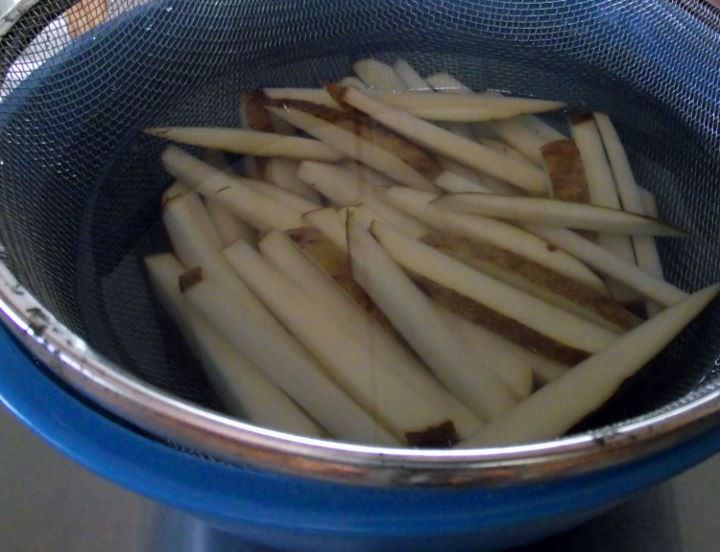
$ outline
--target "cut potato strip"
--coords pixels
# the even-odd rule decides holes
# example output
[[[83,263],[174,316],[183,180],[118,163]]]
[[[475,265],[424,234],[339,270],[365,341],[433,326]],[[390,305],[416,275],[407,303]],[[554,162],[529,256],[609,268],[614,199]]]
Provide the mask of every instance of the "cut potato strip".
[[[591,204],[589,188],[579,150],[572,139],[564,139],[547,143],[540,149],[551,184],[551,197],[558,200],[583,204]]]
[[[179,329],[190,348],[201,363],[222,402],[232,414],[262,426],[305,436],[321,436],[325,433],[275,384],[192,309],[180,292],[178,282],[185,270],[172,254],[164,254],[145,258],[145,264],[154,292],[162,306]]]
[[[626,153],[616,129],[607,115],[600,113],[594,113],[594,117],[608,157],[623,207],[627,211],[657,218],[657,214],[653,215],[651,211],[646,210],[643,201],[641,190],[636,181]],[[659,279],[664,279],[663,273],[655,241],[649,237],[633,236],[632,241],[638,266],[647,273]],[[648,313],[656,313],[658,308],[657,304],[649,302],[647,306]]]
[[[228,295],[230,301],[249,310],[262,319],[272,318],[238,277],[227,263],[205,231],[205,224],[198,222],[200,217],[208,218],[206,212],[200,215],[187,207],[187,203],[184,197],[164,205],[162,216],[163,222],[175,254],[186,269],[201,267],[204,274],[223,287]]]
[[[300,161],[278,157],[268,160],[265,170],[266,179],[281,189],[298,195],[314,203],[319,207],[321,206],[321,200],[320,196],[308,187],[303,181],[298,178],[297,173],[300,163]]]
[[[655,219],[617,209],[542,198],[514,197],[483,193],[463,193],[443,196],[434,201],[433,205],[439,208],[457,212],[475,214],[519,222],[599,231],[610,233],[652,236],[682,236],[683,233]]]
[[[665,280],[662,264],[657,247],[654,240],[640,240],[636,245],[636,255],[639,267],[647,273],[661,280]],[[658,208],[655,196],[650,192],[644,189],[640,188],[642,204],[646,216],[658,217]],[[655,316],[663,307],[652,301],[648,301],[646,305],[646,309],[649,316]]]
[[[450,330],[456,334],[461,342],[476,358],[484,358],[484,364],[494,371],[499,378],[508,388],[516,399],[522,400],[531,394],[533,387],[533,373],[526,358],[507,346],[507,342],[481,326],[475,324],[463,317],[446,309],[443,305],[437,303],[435,306],[445,320]]]
[[[165,169],[175,177],[192,186],[208,200],[220,202],[223,206],[244,221],[263,232],[273,228],[286,229],[303,226],[303,222],[296,210],[289,208],[267,196],[256,191],[245,184],[249,182],[260,182],[232,176],[212,167],[180,149],[171,145],[162,153],[162,159]]]
[[[373,226],[373,233],[392,258],[409,271],[457,292],[562,344],[585,352],[596,352],[606,347],[617,338],[617,334],[538,299],[526,293],[477,271],[421,242],[407,237],[384,224],[376,222]]]
[[[380,220],[384,220],[406,234],[417,237],[422,236],[430,229],[413,218],[377,199],[374,190],[343,167],[320,163],[308,162],[301,165],[299,176],[316,190],[338,206],[349,206],[361,203],[376,215]]]
[[[388,331],[363,308],[328,274],[302,252],[292,239],[282,233],[273,231],[259,242],[261,254],[295,282],[318,303],[319,307],[327,311],[353,336],[369,351],[397,371],[407,384],[418,391],[428,402],[440,418],[452,420],[460,437],[471,434],[479,428],[480,422],[474,414],[446,391],[440,385],[392,333]],[[345,277],[353,277],[347,271]]]
[[[472,192],[485,193],[491,193],[505,195],[518,195],[518,189],[506,183],[488,175],[481,174],[453,161],[445,159],[442,164],[446,170],[435,180],[435,184],[440,188],[448,192],[455,193]]]
[[[480,132],[476,133],[475,130],[481,126],[479,124],[461,123],[446,123],[445,126],[446,129],[468,139],[475,139],[485,136]],[[448,83],[440,83],[437,79],[438,75],[432,76],[436,78],[435,85],[426,79],[425,82],[435,91],[444,94],[457,94],[472,93],[472,91],[457,81],[454,81],[460,86],[442,86]],[[453,78],[446,74],[449,79]]]
[[[403,438],[409,433],[420,434],[451,421],[441,416],[417,390],[404,381],[394,365],[386,362],[373,351],[363,347],[362,341],[342,327],[328,311],[288,277],[270,264],[251,246],[243,242],[238,242],[223,252],[229,262],[245,282],[283,324],[321,363],[335,381],[368,412],[379,420],[397,436]],[[454,431],[448,434],[448,445],[452,445],[456,438]]]
[[[516,344],[520,348],[524,348],[552,361],[566,365],[574,365],[588,357],[588,353],[553,339],[533,329],[482,304],[467,296],[427,278],[413,274],[412,279],[434,302],[478,325]]]
[[[393,67],[379,60],[369,58],[357,61],[353,65],[353,70],[366,86],[373,89],[382,90],[398,91],[407,90],[407,86],[393,68]]]
[[[432,92],[432,89],[428,83],[419,74],[410,63],[400,57],[396,61],[393,67],[395,73],[402,81],[408,90],[414,92]]]
[[[607,275],[644,296],[666,306],[670,306],[687,298],[687,294],[673,285],[658,279],[646,273],[633,264],[629,263],[614,255],[598,245],[568,230],[536,225],[526,225],[524,228],[555,246],[575,256],[599,272]]]
[[[481,178],[473,179],[466,178],[448,170],[444,172],[435,180],[435,184],[444,191],[451,193],[486,193],[491,194],[495,193]]]
[[[335,87],[331,93],[339,100],[369,115],[385,126],[434,151],[477,170],[484,172],[508,182],[531,193],[540,194],[547,194],[547,179],[545,174],[539,170],[514,161],[489,148],[459,136],[407,113],[388,106],[355,89]],[[424,94],[428,97],[435,96]]]
[[[473,91],[463,83],[453,76],[444,72],[433,74],[425,78],[426,82],[436,91],[441,93],[452,94],[472,93]]]
[[[547,142],[546,137],[539,135],[528,127],[520,117],[492,121],[488,124],[496,134],[504,141],[527,157],[532,162],[539,167],[543,164],[541,149]]]
[[[223,246],[222,239],[209,215],[209,213],[198,194],[190,188],[188,188],[181,184],[175,184],[166,190],[164,195],[162,204],[164,209],[172,203],[172,207],[168,210],[182,214],[180,216],[192,221],[207,242],[210,248],[216,251],[220,250]]]
[[[333,245],[343,252],[347,252],[347,244],[345,227],[337,211],[333,208],[323,208],[304,214],[302,219],[311,227],[317,230],[324,236],[331,241]]]
[[[321,367],[280,325],[272,316],[262,319],[250,310],[246,310],[229,301],[224,289],[211,280],[202,277],[184,291],[184,295],[193,307],[221,334],[232,343],[250,360],[336,438],[363,443],[396,446],[401,442],[386,430],[325,375]]]
[[[352,161],[346,161],[340,164],[354,174],[353,175],[361,181],[371,186],[379,188],[386,188],[397,185],[399,183],[365,165]]]
[[[263,97],[262,92],[252,91],[242,93],[240,106],[241,124],[242,128],[265,133],[275,133],[275,128],[272,120],[277,118],[265,110],[263,106]],[[261,179],[265,178],[265,171],[267,163],[267,159],[263,157],[258,157],[246,155],[243,160],[243,172],[246,177]]]
[[[576,143],[584,166],[592,204],[599,206],[620,209],[621,205],[614,177],[608,161],[598,128],[590,114],[574,114],[570,118],[572,136]],[[631,240],[627,237],[611,235],[603,233],[598,235],[597,240],[599,245],[618,257],[629,263],[636,262]],[[637,300],[637,295],[610,280],[609,284],[611,292],[615,298],[621,301],[630,302]]]
[[[274,156],[334,162],[343,158],[342,154],[317,140],[293,136],[289,136],[243,129],[212,127],[166,127],[146,129],[146,133],[172,141],[197,146],[222,150],[229,152],[254,156],[272,157]]]
[[[538,117],[533,115],[527,115],[520,118],[525,127],[535,134],[547,143],[554,141],[567,139],[567,136],[561,132],[555,129],[555,128]]]
[[[253,242],[256,237],[256,233],[252,227],[235,216],[218,202],[210,200],[206,204],[207,211],[221,240],[222,247],[226,246],[240,239],[249,242]]]
[[[508,158],[519,163],[523,163],[532,167],[532,163],[528,159],[528,158],[521,153],[510,146],[498,140],[483,137],[478,139],[478,142],[502,154]]]
[[[358,78],[353,76],[349,76],[344,78],[338,82],[339,85],[344,86],[352,86],[359,89],[366,89],[365,84]],[[333,107],[338,106],[333,100]]]
[[[547,385],[518,406],[505,417],[484,427],[477,435],[462,443],[462,447],[496,446],[531,442],[558,437],[607,401],[626,379],[633,375],[665,347],[692,320],[717,296],[720,285],[714,285],[699,291],[620,338],[605,350],[589,358],[556,381]]]
[[[441,170],[436,161],[415,145],[379,127],[367,118],[354,114],[298,102],[284,103],[282,107],[268,107],[269,110],[302,130],[337,149],[349,157],[361,162],[394,179],[411,187],[426,190],[435,189],[431,181]]]
[[[433,233],[422,237],[423,242],[452,257],[497,279],[512,285],[556,306],[615,331],[622,332],[640,325],[641,319],[610,298],[566,277],[504,249],[480,240],[474,240],[438,233]]]
[[[545,382],[563,373],[566,367],[522,348],[475,324],[469,329],[466,322],[457,331],[471,341],[467,346],[475,349],[487,346],[486,352],[488,364],[518,397],[524,396],[527,388],[527,372],[528,366],[540,381]],[[347,255],[321,236],[317,236],[313,229],[305,229],[291,230],[288,235],[317,267],[341,286],[347,295],[366,313],[389,333],[402,339],[390,322],[363,290],[354,280],[349,265]],[[358,221],[362,214],[362,207],[353,211],[353,220],[362,225],[370,225],[375,218],[370,212],[367,220]]]
[[[607,290],[601,280],[583,263],[563,251],[550,247],[547,242],[522,229],[504,222],[489,218],[445,211],[429,204],[439,196],[426,193],[396,187],[378,193],[386,201],[397,208],[408,213],[436,230],[483,241],[505,249],[585,285],[600,293],[607,294]]]
[[[331,277],[345,292],[365,312],[393,335],[397,335],[397,332],[385,315],[378,308],[360,286],[353,279],[347,251],[338,247],[315,228],[307,227],[287,232],[288,237],[300,248],[305,256],[314,262],[316,266]],[[342,243],[346,244],[345,236]],[[346,228],[343,224],[343,234]]]
[[[407,112],[421,118],[437,121],[466,123],[490,121],[509,118],[522,114],[552,111],[562,108],[564,104],[554,101],[469,93],[464,93],[441,95],[427,94],[430,88],[420,91],[402,91],[407,89],[402,82],[403,89],[398,88],[394,91],[383,91],[374,87],[370,90],[362,91],[367,95],[384,104]],[[327,98],[313,89],[293,89],[286,93],[279,89],[265,89],[266,95],[280,99],[288,99],[291,94],[298,99],[332,107]],[[338,98],[331,93],[332,98],[338,103]]]
[[[298,195],[285,190],[262,181],[257,181],[249,180],[243,183],[253,190],[274,200],[288,208],[296,211],[298,215],[321,208],[321,204],[316,203]]]
[[[478,414],[489,419],[496,419],[512,408],[516,401],[509,390],[496,374],[483,363],[484,358],[477,358],[459,339],[433,304],[412,282],[364,228],[351,218],[348,223],[349,247],[353,276],[439,379],[452,393]]]
[[[255,237],[255,232],[252,227],[235,216],[216,201],[207,201],[205,205],[208,214],[212,222],[223,247],[240,239],[250,242],[254,241]],[[203,155],[203,160],[217,169],[222,170],[231,174],[231,172],[226,155],[222,152],[215,150],[206,150]]]

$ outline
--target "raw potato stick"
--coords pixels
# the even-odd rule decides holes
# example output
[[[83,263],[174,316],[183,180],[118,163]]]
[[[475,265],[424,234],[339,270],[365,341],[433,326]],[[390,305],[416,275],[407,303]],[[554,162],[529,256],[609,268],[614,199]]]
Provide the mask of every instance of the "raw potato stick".
[[[483,358],[486,365],[495,372],[498,377],[508,388],[516,399],[521,400],[529,396],[533,388],[533,374],[527,359],[508,346],[503,339],[482,327],[453,312],[448,310],[440,304],[435,304],[437,309],[445,320],[449,328],[456,333],[463,345],[477,358]]]
[[[207,233],[208,225],[202,222],[202,218],[209,219],[207,213],[203,211],[194,211],[188,207],[185,195],[168,203],[164,206],[162,216],[164,225],[175,253],[184,267],[188,270],[197,267],[201,267],[205,275],[215,281],[225,289],[228,296],[228,301],[234,303],[252,311],[256,316],[266,319],[270,316],[249,290],[237,276],[221,255],[215,243]]]
[[[472,91],[457,81],[451,82],[451,86],[445,86],[437,80],[438,75],[433,75],[436,79],[434,83],[426,79],[425,83],[437,92],[444,94],[455,94],[472,93]],[[446,128],[451,131],[464,137],[470,139],[481,138],[482,132],[475,133],[475,129],[481,126],[477,124],[461,123],[447,123]],[[448,75],[445,74],[450,79],[454,79]],[[455,84],[460,86],[453,86]]]
[[[610,298],[544,267],[501,248],[480,240],[475,240],[437,233],[432,233],[423,237],[423,242],[452,257],[495,278],[527,292],[545,301],[586,319],[615,331],[622,332],[633,328],[640,324],[641,319]]]
[[[242,93],[240,111],[242,128],[267,133],[274,133],[275,129],[273,123],[273,119],[278,119],[265,110],[263,106],[263,96],[261,92],[253,91]],[[257,157],[249,155],[245,155],[243,161],[244,175],[251,178],[264,179],[266,175],[267,158]]]
[[[358,78],[353,76],[349,76],[344,78],[337,83],[343,86],[352,86],[359,89],[366,89],[365,84]],[[333,100],[333,107],[338,106]]]
[[[189,306],[179,290],[178,281],[185,270],[171,253],[146,257],[145,263],[156,297],[179,329],[196,357],[200,360],[213,386],[230,413],[262,426],[305,436],[323,436],[323,431],[279,388]]]
[[[315,107],[311,104],[295,102],[291,104],[285,102],[282,107],[267,107],[270,111],[302,130],[337,149],[347,156],[365,164],[395,180],[414,188],[425,190],[434,190],[432,180],[441,170],[436,161],[415,145],[404,139],[390,133],[374,124],[367,118],[353,114],[327,108]]]
[[[394,68],[396,72],[406,85],[410,91],[417,92],[433,93],[434,91],[431,86],[427,83],[407,61],[403,59],[398,59],[394,65]],[[451,122],[440,125],[454,133],[469,139],[473,139],[472,127],[468,124]]]
[[[355,279],[371,297],[376,305],[381,309],[443,384],[478,415],[495,420],[512,408],[515,402],[511,392],[493,371],[483,364],[483,359],[475,357],[462,343],[433,304],[412,282],[365,229],[351,218],[348,222],[348,239],[352,270]]]
[[[305,198],[265,182],[259,181],[246,181],[244,184],[253,190],[265,196],[294,211],[299,215],[321,208],[321,205]]]
[[[240,239],[250,242],[254,241],[255,237],[255,231],[251,226],[244,222],[227,210],[219,203],[215,201],[207,201],[205,206],[223,247]],[[216,150],[206,150],[203,156],[203,160],[212,166],[220,170],[231,172],[227,159],[224,153]]]
[[[525,225],[524,228],[560,249],[570,253],[596,270],[611,277],[644,296],[666,306],[671,306],[687,298],[687,294],[673,285],[649,275],[636,266],[614,255],[598,245],[568,230],[536,225]]]
[[[398,437],[405,438],[409,434],[419,434],[452,421],[441,417],[431,406],[426,398],[405,382],[395,366],[385,362],[337,323],[336,319],[288,277],[270,264],[248,244],[239,242],[223,252],[230,263],[245,282],[283,324],[322,364],[335,381],[368,412],[379,420]],[[447,436],[448,445],[452,445],[456,439],[454,426]]]
[[[491,194],[495,192],[480,179],[468,179],[448,170],[444,172],[435,180],[435,184],[445,192],[454,193],[486,193]]]
[[[532,166],[532,163],[521,153],[510,146],[498,140],[483,137],[478,139],[478,142],[504,155],[512,160]]]
[[[551,248],[547,242],[520,228],[494,219],[478,216],[468,215],[441,210],[430,203],[438,197],[431,194],[395,187],[381,193],[382,198],[395,207],[415,217],[436,230],[486,242],[510,251],[567,277],[577,281],[598,292],[606,295],[607,291],[602,281],[587,267],[581,262],[563,251]]]
[[[234,214],[261,231],[266,231],[272,228],[287,229],[304,225],[296,211],[252,189],[245,184],[249,179],[231,176],[218,170],[176,147],[170,146],[162,153],[162,159],[165,169],[171,174],[189,184],[210,201],[217,201]]]
[[[317,230],[330,241],[340,250],[347,253],[347,244],[345,228],[337,211],[333,208],[323,208],[304,214],[302,219],[311,227]]]
[[[521,323],[494,310],[455,290],[419,275],[413,275],[412,279],[434,302],[459,315],[476,325],[480,326],[534,353],[552,361],[566,365],[574,365],[588,357],[588,353],[555,340]]]
[[[362,182],[373,187],[380,188],[386,188],[397,185],[399,183],[365,165],[352,161],[347,161],[339,164],[351,172],[357,178]]]
[[[300,178],[335,204],[344,207],[358,204],[362,204],[375,214],[380,220],[384,220],[405,233],[412,236],[419,237],[428,232],[429,228],[402,212],[384,203],[377,198],[373,188],[363,182],[343,167],[320,163],[308,162],[302,164],[298,173]]]
[[[414,116],[439,122],[451,122],[460,123],[483,122],[514,117],[520,114],[550,111],[562,108],[563,104],[559,102],[524,98],[507,97],[499,95],[463,93],[442,96],[425,93],[429,90],[420,92],[363,90],[363,93],[384,104],[410,113]],[[311,98],[311,93],[304,92],[305,97]],[[331,93],[336,102],[340,103],[337,97]]]
[[[468,192],[489,193],[505,195],[518,195],[518,189],[496,178],[478,172],[468,168],[453,161],[445,159],[443,163],[445,170],[442,174],[437,177],[435,181],[436,186],[447,192],[456,193]]]
[[[397,446],[399,441],[353,401],[350,397],[325,375],[321,367],[280,325],[272,316],[262,319],[249,310],[241,308],[229,301],[223,289],[213,281],[202,278],[184,290],[184,295],[192,306],[220,333],[231,342],[251,361],[336,438],[355,442],[388,446]]]
[[[308,187],[303,181],[298,178],[297,173],[300,163],[299,161],[279,157],[268,160],[265,170],[266,179],[274,184],[279,188],[300,196],[314,203],[319,207],[321,206],[321,199],[319,195]]]
[[[526,115],[520,118],[524,126],[544,140],[546,144],[553,141],[557,141],[567,139],[567,136],[550,125],[537,116],[531,115]]]
[[[595,113],[594,117],[608,156],[623,207],[627,211],[657,218],[657,214],[653,215],[644,208],[641,190],[636,181],[626,153],[618,134],[609,117],[601,113]],[[633,236],[632,241],[638,266],[646,272],[659,279],[664,279],[656,245],[653,237]],[[646,307],[649,312],[657,312],[657,305],[649,302]]]
[[[478,325],[470,323],[464,320],[458,331],[468,340],[467,347],[477,349],[485,346],[484,356],[489,366],[496,372],[518,397],[525,396],[527,389],[528,367],[540,373],[549,373],[551,378],[557,372],[562,373],[564,367],[514,345],[510,342],[494,335]],[[354,281],[347,258],[343,252],[321,238],[319,239],[306,229],[290,231],[290,236],[307,257],[325,274],[333,279],[357,305],[388,332],[393,335],[397,334],[396,330],[358,284]],[[375,218],[370,213],[368,220],[358,220],[363,208],[356,208],[352,210],[354,222],[369,226]]]
[[[575,114],[570,117],[572,135],[578,148],[585,170],[590,192],[591,201],[593,205],[618,209],[622,209],[614,177],[608,161],[599,131],[591,115],[587,114]],[[628,237],[612,235],[602,233],[597,236],[597,241],[600,246],[629,263],[635,263],[636,261],[631,241]],[[628,302],[637,300],[637,295],[623,286],[611,281],[609,285],[611,293],[618,300]]]
[[[243,129],[212,127],[163,127],[146,129],[146,133],[175,142],[226,151],[245,155],[269,157],[278,156],[299,159],[306,159],[335,162],[343,158],[342,154],[317,140],[293,136],[289,136]]]
[[[606,232],[616,234],[628,234],[648,236],[683,236],[683,233],[654,219],[617,209],[544,198],[514,197],[482,193],[463,193],[443,196],[434,201],[433,205],[439,208],[457,212],[475,214],[517,222]]]
[[[510,160],[492,149],[461,137],[403,111],[388,106],[355,89],[336,87],[330,90],[335,98],[367,114],[386,126],[425,147],[449,158],[506,181],[531,193],[542,194],[547,193],[547,179],[544,173],[538,169]]]
[[[548,337],[575,349],[592,353],[602,350],[617,339],[617,334],[538,299],[526,293],[477,271],[421,242],[407,237],[384,224],[375,222],[373,226],[373,234],[393,259],[410,272],[426,278],[469,298]]]
[[[375,59],[368,58],[354,62],[353,67],[354,71],[367,87],[378,90],[400,91],[407,90],[407,86],[396,72],[390,65]]]
[[[263,256],[295,282],[342,325],[344,329],[361,341],[364,346],[385,363],[392,365],[406,382],[425,398],[440,418],[452,420],[461,439],[479,429],[480,422],[477,417],[445,390],[440,385],[402,344],[344,291],[342,287],[305,255],[301,251],[291,238],[274,230],[260,241],[259,248]]]
[[[218,250],[222,248],[222,240],[199,195],[191,189],[181,184],[176,183],[167,189],[163,196],[162,204],[164,208],[172,204],[171,210],[183,211],[185,216],[194,221],[195,224],[208,242],[209,246],[214,250]]]
[[[433,92],[432,88],[428,84],[412,66],[412,65],[402,58],[398,58],[393,66],[393,68],[395,73],[401,80],[408,90],[414,92]]]
[[[222,246],[226,246],[240,239],[247,242],[254,242],[256,236],[253,228],[248,224],[244,222],[230,212],[218,202],[210,200],[206,203],[207,211],[221,240]]]
[[[554,382],[545,386],[519,405],[504,418],[486,426],[475,436],[460,445],[463,447],[495,446],[533,442],[560,436],[583,418],[606,402],[626,379],[632,376],[667,345],[693,319],[714,299],[720,290],[720,285],[714,285],[699,291],[620,338],[605,350],[591,357]]]
[[[537,134],[525,125],[523,119],[518,117],[489,122],[489,125],[496,134],[504,141],[524,155],[538,167],[542,166],[543,161],[541,149],[546,143],[546,138]]]
[[[649,274],[660,280],[665,280],[663,268],[655,242],[652,240],[646,249],[642,242],[639,244],[641,251],[636,253],[640,268]],[[654,195],[648,191],[640,188],[644,212],[648,216],[657,218],[659,213],[657,203]],[[649,301],[646,306],[648,316],[655,316],[663,307],[654,302]]]

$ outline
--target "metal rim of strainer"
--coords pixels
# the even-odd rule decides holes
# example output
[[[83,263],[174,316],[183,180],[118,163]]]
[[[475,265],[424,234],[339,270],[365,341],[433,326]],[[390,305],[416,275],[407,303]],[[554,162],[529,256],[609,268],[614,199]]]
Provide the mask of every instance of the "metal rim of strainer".
[[[339,482],[370,485],[426,486],[504,485],[548,481],[584,474],[646,457],[690,439],[720,422],[720,385],[711,384],[688,400],[661,412],[591,432],[540,443],[505,447],[459,450],[423,450],[375,447],[312,439],[261,428],[184,401],[149,385],[93,351],[85,342],[62,324],[17,281],[7,263],[5,251],[0,243],[0,319],[16,338],[59,379],[97,405],[147,432],[172,444],[231,463],[242,463],[290,474]],[[8,12],[0,15],[0,36],[6,33],[24,12],[33,6],[38,0],[18,0]]]

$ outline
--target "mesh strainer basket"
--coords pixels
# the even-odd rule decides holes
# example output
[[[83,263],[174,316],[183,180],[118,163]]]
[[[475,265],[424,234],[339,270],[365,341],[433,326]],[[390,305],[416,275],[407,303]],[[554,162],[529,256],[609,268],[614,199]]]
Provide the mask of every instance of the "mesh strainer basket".
[[[341,79],[358,57],[405,58],[423,73],[449,71],[475,89],[493,88],[523,95],[561,99],[573,107],[608,112],[617,125],[640,184],[658,195],[662,218],[689,231],[689,240],[659,242],[667,279],[685,289],[697,289],[720,279],[720,97],[720,15],[708,5],[693,1],[452,0],[432,2],[409,0],[292,0],[274,1],[120,0],[81,3],[90,11],[74,20],[60,17],[75,1],[17,2],[0,24],[0,69],[4,78],[0,94],[0,305],[5,326],[43,363],[38,369],[101,415],[177,454],[225,466],[249,466],[320,479],[385,486],[539,484],[648,457],[711,428],[720,410],[720,307],[715,303],[587,424],[586,431],[555,441],[528,446],[464,451],[395,450],[317,441],[259,428],[225,416],[206,379],[152,299],[141,262],[143,256],[164,246],[158,227],[159,197],[170,182],[157,161],[164,145],[140,132],[145,127],[173,125],[239,126],[238,92],[263,86],[316,86],[319,81]]]

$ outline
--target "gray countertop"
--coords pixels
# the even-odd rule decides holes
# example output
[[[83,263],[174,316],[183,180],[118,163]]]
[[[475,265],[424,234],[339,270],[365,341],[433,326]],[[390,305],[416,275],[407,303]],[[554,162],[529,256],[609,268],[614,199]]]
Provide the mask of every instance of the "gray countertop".
[[[0,407],[0,502],[0,549],[4,552],[204,552],[210,540],[217,545],[217,535],[207,535],[200,526],[181,514],[171,512],[99,478],[68,460],[38,439]],[[720,457],[715,457],[668,483],[645,492],[612,512],[568,533],[522,549],[526,552],[566,550],[631,552],[654,551],[704,552],[718,549],[717,542],[720,538],[720,476]],[[237,546],[227,547],[237,552]]]

